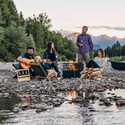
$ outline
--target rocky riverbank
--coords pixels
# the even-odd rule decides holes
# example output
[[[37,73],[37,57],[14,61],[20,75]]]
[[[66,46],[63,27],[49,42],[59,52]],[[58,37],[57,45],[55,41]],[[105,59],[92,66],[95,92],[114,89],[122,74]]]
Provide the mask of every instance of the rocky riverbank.
[[[125,72],[123,71],[117,71],[111,68],[111,65],[109,61],[102,72],[102,79],[98,81],[99,80],[92,80],[76,78],[77,79],[71,78],[73,79],[63,79],[59,81],[56,80],[52,81],[40,81],[30,80],[32,81],[18,83],[17,80],[12,78],[15,74],[15,70],[12,66],[12,63],[0,63],[0,97],[11,97],[15,96],[19,97],[20,103],[13,110],[13,112],[17,113],[20,111],[28,109],[36,109],[37,113],[45,111],[49,109],[52,109],[61,105],[65,102],[68,101],[68,103],[76,103],[76,102],[81,104],[81,106],[88,106],[89,104],[89,100],[92,99],[99,99],[101,103],[99,104],[102,105],[111,105],[114,100],[119,107],[119,105],[123,105],[125,104],[125,100],[121,97],[113,96],[113,95],[109,98],[99,98],[98,94],[95,92],[102,92],[108,89],[111,90],[120,88],[121,89],[125,89]],[[78,96],[76,98],[72,99],[69,100],[64,97],[59,95],[60,92],[66,92],[69,91],[74,91],[76,92]],[[59,66],[61,72],[62,66],[62,65],[60,62]]]

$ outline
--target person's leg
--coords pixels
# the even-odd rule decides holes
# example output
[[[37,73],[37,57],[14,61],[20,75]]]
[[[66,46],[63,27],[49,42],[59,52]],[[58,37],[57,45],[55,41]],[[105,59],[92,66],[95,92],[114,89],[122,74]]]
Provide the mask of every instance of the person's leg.
[[[54,67],[55,70],[58,74],[59,70],[58,67],[58,63],[55,61],[53,61],[51,66]]]
[[[89,68],[100,68],[100,67],[95,61],[91,60],[90,60],[87,65],[86,67]]]
[[[83,54],[82,53],[78,53],[78,63],[83,63]]]
[[[60,77],[61,76],[61,72],[59,72],[58,65],[59,64],[55,61],[52,62],[52,67],[54,67],[54,68],[57,73],[57,77]]]
[[[93,65],[93,60],[90,60],[86,66],[88,68],[94,68]]]
[[[83,71],[80,72],[80,74],[86,73],[84,72],[89,68],[85,67]]]
[[[45,64],[41,63],[41,65],[48,76],[48,73],[47,68]]]
[[[88,64],[89,60],[90,62],[90,57],[89,53],[84,53],[83,56],[83,58],[86,64]]]
[[[36,76],[32,68],[30,66],[29,71],[31,76],[35,77]]]
[[[85,73],[85,71],[89,68],[100,68],[100,67],[95,61],[91,60],[90,60],[83,71],[82,70],[81,74]]]
[[[83,71],[79,74],[81,74],[85,73],[85,72],[88,68],[92,67],[92,60],[90,60],[87,64]]]

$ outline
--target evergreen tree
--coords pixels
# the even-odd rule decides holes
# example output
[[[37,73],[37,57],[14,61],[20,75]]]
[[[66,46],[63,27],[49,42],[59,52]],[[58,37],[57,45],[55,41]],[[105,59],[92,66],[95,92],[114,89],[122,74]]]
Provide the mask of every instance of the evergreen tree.
[[[13,1],[14,0],[0,0],[0,54],[0,60],[7,61],[12,61],[16,59],[20,54],[26,52],[26,47],[29,46],[33,46],[35,49],[35,55],[39,55],[42,56],[45,49],[46,49],[46,45],[49,41],[53,41],[55,43],[55,47],[59,56],[59,60],[66,60],[71,59],[75,60],[75,58],[77,50],[76,44],[72,41],[67,39],[68,38],[63,38],[63,36],[59,33],[53,32],[55,31],[50,31],[51,26],[52,28],[51,20],[46,13],[41,13],[37,18],[34,14],[33,18],[30,18],[24,19],[22,12],[21,12],[18,14],[16,7]]]

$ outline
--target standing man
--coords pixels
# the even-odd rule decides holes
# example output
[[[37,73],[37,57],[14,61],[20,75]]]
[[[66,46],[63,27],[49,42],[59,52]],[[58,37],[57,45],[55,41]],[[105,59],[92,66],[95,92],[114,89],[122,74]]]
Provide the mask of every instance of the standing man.
[[[90,59],[89,52],[91,47],[92,53],[93,55],[94,53],[94,48],[92,40],[90,35],[87,34],[88,28],[87,26],[83,26],[82,30],[82,34],[80,34],[77,38],[77,42],[76,43],[78,47],[78,61],[79,63],[83,63],[84,60],[86,64],[90,61]]]

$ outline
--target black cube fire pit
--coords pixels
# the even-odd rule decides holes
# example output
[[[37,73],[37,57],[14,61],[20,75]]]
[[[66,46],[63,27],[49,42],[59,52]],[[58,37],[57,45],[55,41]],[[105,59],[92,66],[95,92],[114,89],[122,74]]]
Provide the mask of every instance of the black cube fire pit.
[[[81,63],[69,62],[65,62],[67,63],[63,63],[63,78],[76,78],[80,77],[80,73],[83,69],[84,65]]]

